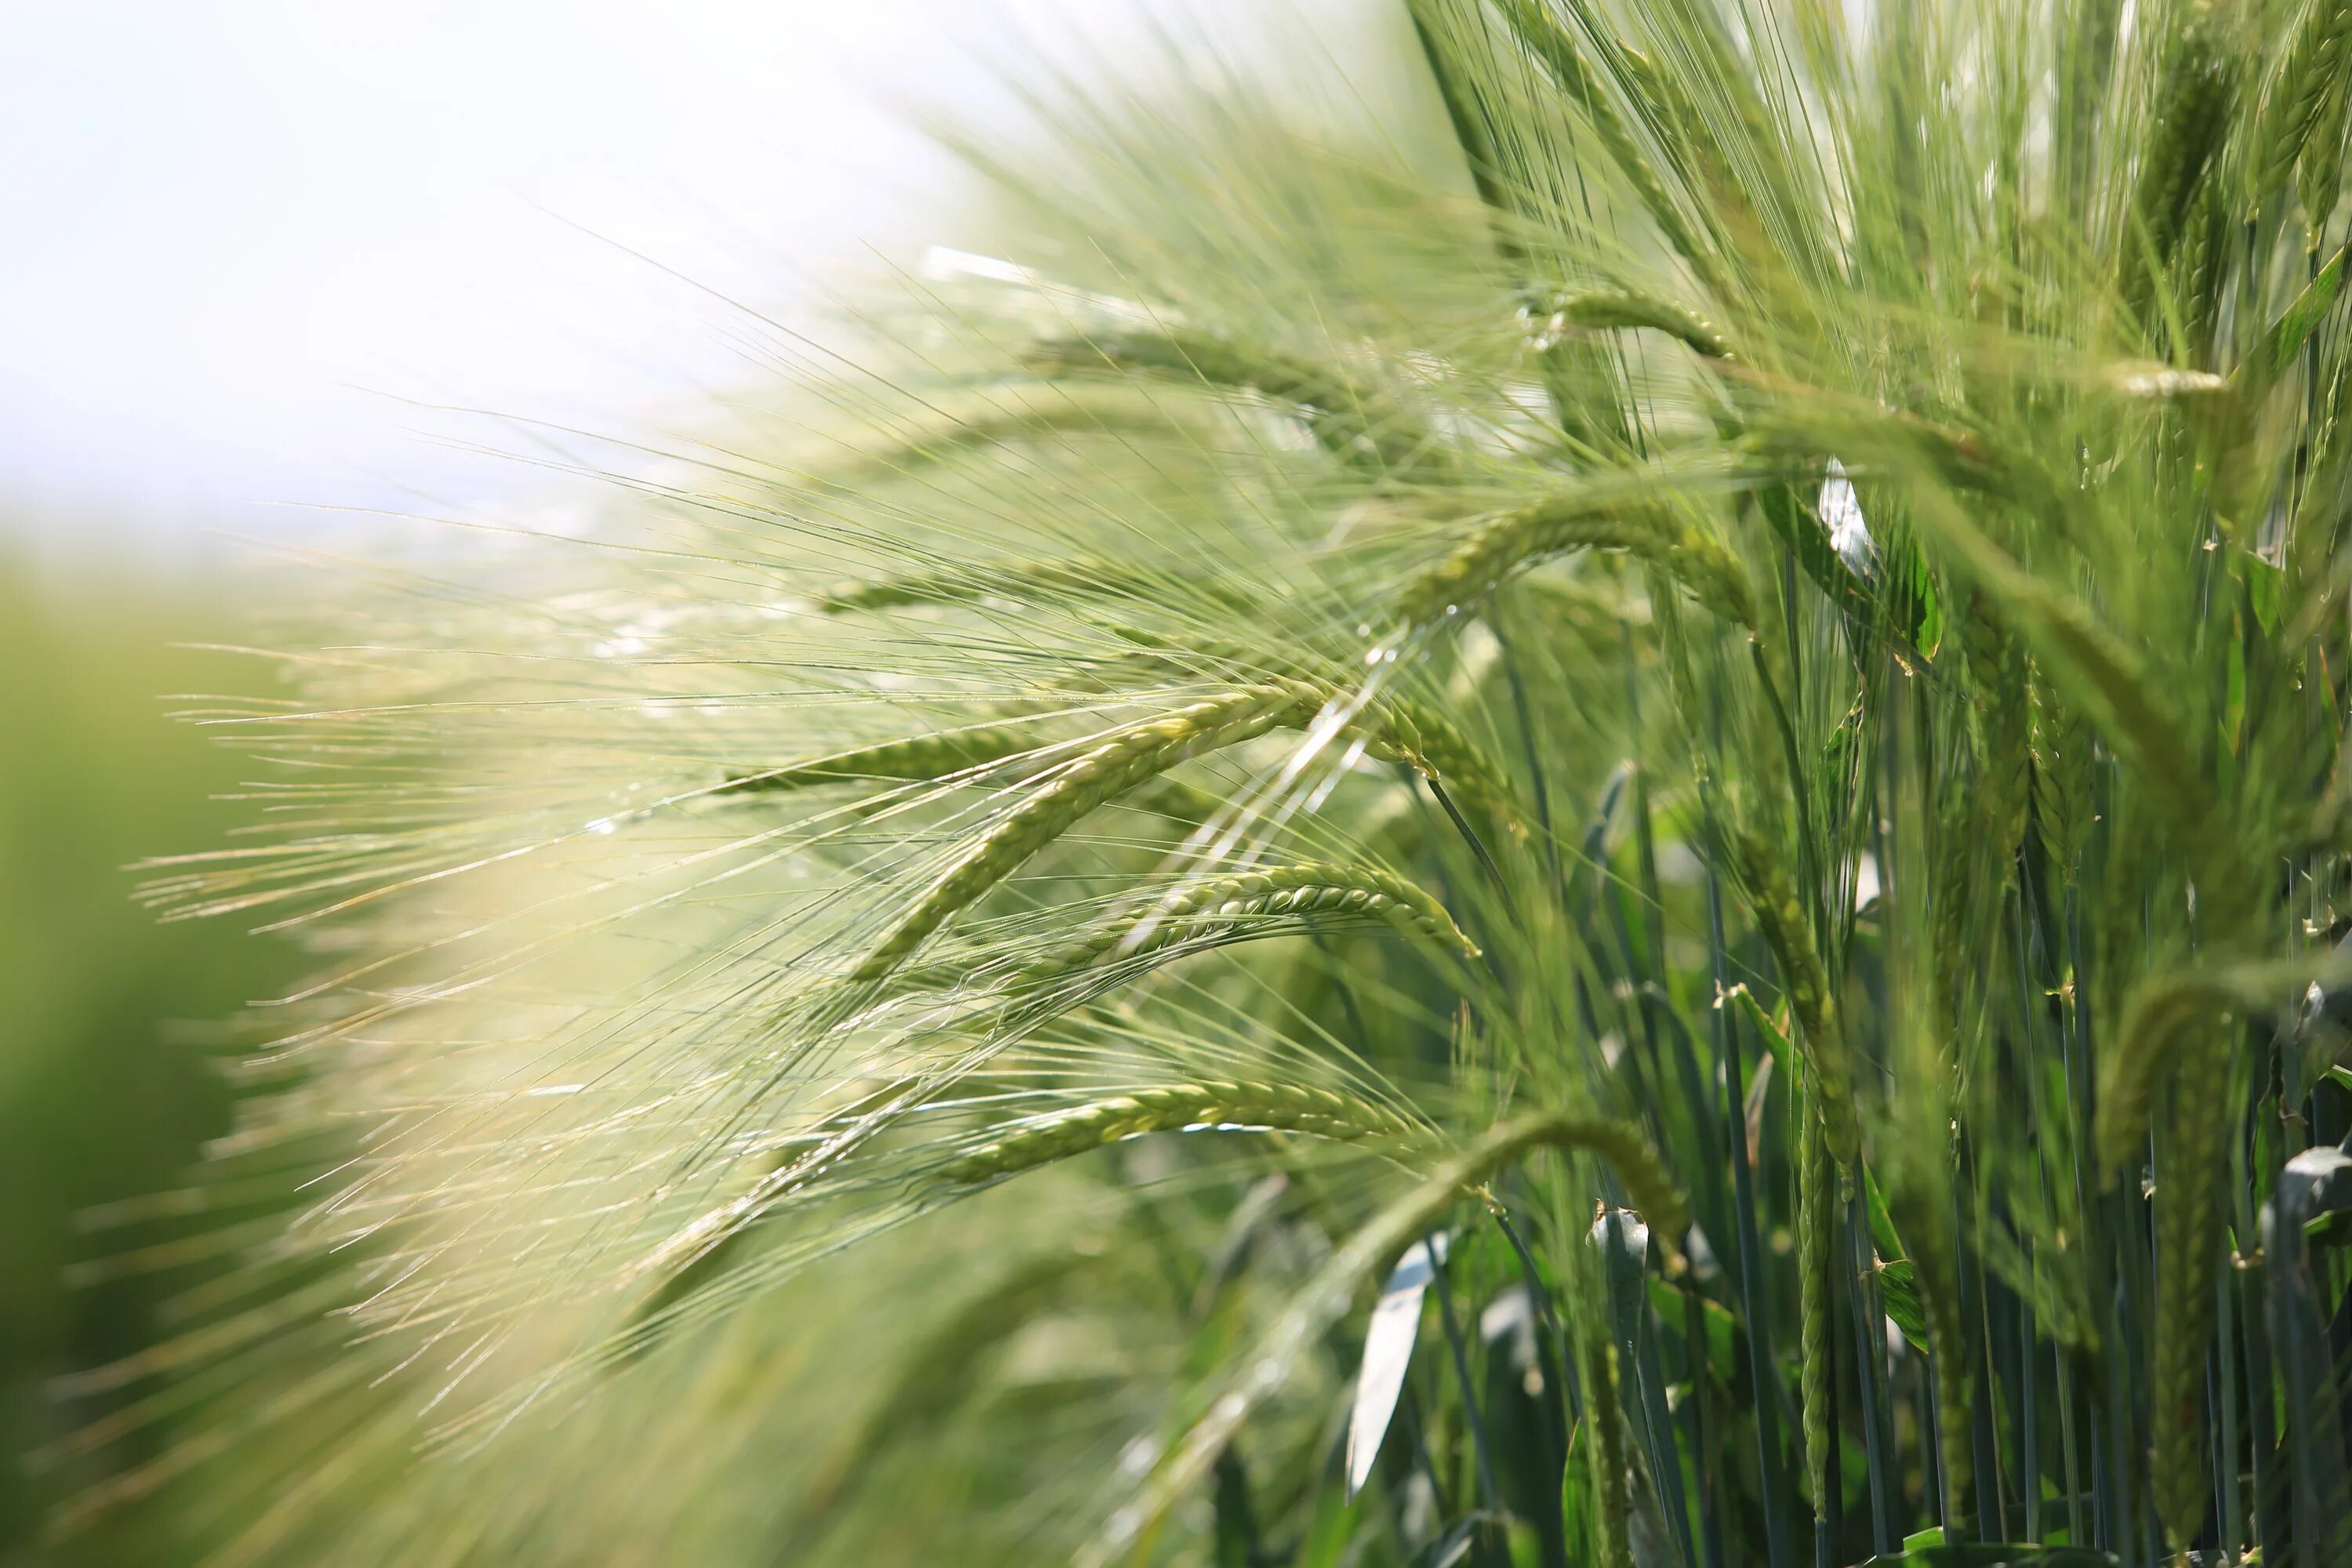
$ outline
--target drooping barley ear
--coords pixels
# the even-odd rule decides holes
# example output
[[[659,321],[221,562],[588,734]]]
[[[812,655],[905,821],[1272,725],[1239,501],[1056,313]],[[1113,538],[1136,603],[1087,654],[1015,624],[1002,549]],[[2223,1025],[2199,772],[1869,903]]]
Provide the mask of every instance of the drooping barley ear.
[[[1051,744],[1054,738],[1037,721],[1030,721],[968,727],[914,735],[765,770],[735,774],[710,792],[714,795],[783,794],[843,783],[887,781],[929,782],[1016,757]]]
[[[1933,990],[1926,1004],[1942,1038],[1958,1038],[1963,981],[1969,967],[1969,931],[1970,915],[1979,910],[1974,883],[1976,825],[1970,820],[1966,798],[1958,790],[1949,790],[1941,803],[1935,838],[1935,873],[1930,887],[1932,946],[1923,967],[1932,975]],[[1957,1064],[1945,1064],[1955,1072]]]
[[[1173,583],[1238,608],[1248,602],[1235,586],[1179,563],[1150,564],[1129,560],[1075,559],[990,562],[941,570],[837,583],[816,597],[813,605],[820,614],[837,615],[940,605],[960,605],[988,599],[1154,598],[1167,594]]]
[[[1525,837],[1529,827],[1518,794],[1507,777],[1443,714],[1427,704],[1402,693],[1376,698],[1350,726],[1350,732],[1364,737],[1368,753],[1410,767],[1509,831],[1516,837]]]
[[[2238,86],[2237,53],[2231,35],[2233,16],[2211,0],[2197,0],[2166,44],[2154,89],[2152,138],[2143,151],[2131,211],[2144,232],[2126,240],[2127,297],[2143,306],[2158,275],[2172,260],[2196,194],[2225,140],[2234,112]]]
[[[1560,295],[1552,301],[1550,321],[1559,327],[1572,326],[1594,330],[1651,329],[1674,337],[1705,358],[1731,359],[1730,347],[1717,328],[1700,316],[1667,300],[1628,290],[1595,289]]]
[[[1507,774],[1441,710],[1408,693],[1387,690],[1362,703],[1346,722],[1349,738],[1362,742],[1368,755],[1409,767],[1427,780],[1444,784],[1454,798],[1475,807],[1518,837],[1528,832],[1525,809]],[[1276,650],[1213,641],[1182,644],[1155,640],[1150,656],[1190,672],[1205,661],[1318,690],[1326,703],[1341,703],[1347,694],[1301,659],[1291,658]]]
[[[749,1190],[701,1215],[672,1235],[628,1271],[628,1281],[659,1280],[631,1313],[628,1331],[616,1344],[619,1360],[633,1359],[655,1342],[649,1326],[740,1264],[763,1213],[779,1195],[806,1183],[851,1141],[844,1132],[912,1103],[919,1088],[911,1079],[896,1079],[820,1117],[796,1148],[764,1155]]]
[[[1681,74],[1664,71],[1647,55],[1619,39],[1602,37],[1609,61],[1641,118],[1650,125],[1675,168],[1705,189],[1706,219],[1713,228],[1741,247],[1740,261],[1771,266],[1780,262],[1783,255],[1765,241],[1761,220],[1746,186],[1734,171],[1723,143]],[[1772,134],[1754,94],[1736,87],[1743,128],[1757,143],[1769,143]],[[1711,31],[1706,42],[1717,43]],[[1768,181],[1777,172],[1766,169]],[[1719,46],[1711,52],[1722,58]]]
[[[2099,1068],[2094,1140],[2094,1153],[2110,1184],[2141,1152],[2158,1094],[2167,1081],[2188,1069],[2190,1044],[2215,1030],[2233,1013],[2273,1006],[2317,982],[2339,983],[2345,967],[2330,956],[2293,961],[2252,962],[2193,970],[2176,969],[2147,975],[2135,991]]]
[[[1657,563],[1711,610],[1753,630],[1756,624],[1753,597],[1745,569],[1720,539],[1699,523],[1677,520],[1654,505],[1630,506],[1597,496],[1576,495],[1536,500],[1489,521],[1405,590],[1398,608],[1414,625],[1432,624],[1478,601],[1515,573],[1556,555],[1580,549],[1622,549]]]
[[[2352,37],[2352,0],[2305,0],[2291,40],[2264,86],[2258,120],[2252,174],[2255,200],[2263,205],[2284,194],[2305,152],[2334,103],[2342,101],[2347,38]],[[2326,215],[2314,212],[2310,216],[2315,225]]]
[[[1024,356],[1027,368],[1039,374],[1146,374],[1182,378],[1223,390],[1248,392],[1297,408],[1321,446],[1334,457],[1379,477],[1437,479],[1451,468],[1450,456],[1425,422],[1384,391],[1338,367],[1241,343],[1204,331],[1173,327],[1047,341],[1033,345]]]
[[[1609,158],[1632,188],[1671,246],[1689,264],[1701,284],[1721,300],[1732,297],[1721,267],[1712,249],[1703,243],[1633,137],[1621,112],[1603,89],[1571,31],[1538,0],[1496,0],[1496,7],[1513,34],[1550,76],[1562,95],[1590,121]]]
[[[2198,1029],[2212,1026],[2231,1005],[2231,990],[2210,973],[2175,972],[2148,976],[2137,988],[2099,1066],[2094,1143],[2100,1169],[2110,1186],[2139,1154],[2149,1127],[2156,1093],[2176,1067],[2183,1045]]]
[[[1622,1405],[1617,1348],[1607,1329],[1596,1323],[1578,1330],[1583,1405],[1589,1436],[1588,1455],[1595,1515],[1594,1558],[1600,1568],[1634,1568],[1629,1531],[1629,1449]]]
[[[852,985],[867,985],[891,973],[946,921],[988,892],[1094,809],[1195,755],[1241,742],[1279,727],[1303,727],[1323,708],[1321,694],[1295,682],[1249,687],[1123,731],[1062,767],[962,853],[913,903],[850,973]]]
[[[2213,1322],[2223,1219],[2218,1187],[2229,1165],[2231,1030],[2210,1026],[2197,1031],[2179,1049],[2166,1144],[2161,1152],[2155,1196],[2157,1307],[2152,1346],[2155,1439],[2151,1478],[2158,1510],[2171,1549],[2183,1552],[2203,1520],[2207,1496],[2203,1455],[2210,1433],[2200,1415]]]
[[[1829,1477],[1832,1460],[1832,1353],[1829,1304],[1831,1258],[1836,1202],[1834,1177],[1816,1096],[1808,1094],[1799,1108],[1798,1156],[1799,1208],[1797,1257],[1801,1291],[1801,1355],[1803,1433],[1809,1494],[1817,1523],[1826,1525],[1829,1515]]]
[[[2297,190],[2313,246],[2332,217],[2340,195],[2347,108],[2352,102],[2352,46],[2345,42],[2346,25],[2337,23],[2336,60],[2333,83],[2323,89],[2320,104],[2300,147],[2295,172]],[[2338,0],[2335,7],[2340,15],[2346,9]]]
[[[1849,1167],[1859,1148],[1859,1130],[1852,1087],[1852,1067],[1833,986],[1790,878],[1780,860],[1753,837],[1735,832],[1730,843],[1736,881],[1747,891],[1750,910],[1780,967],[1791,1010],[1799,1026],[1799,1040],[1830,1153],[1841,1170]]]
[[[2089,727],[2061,699],[2046,679],[2034,671],[2031,685],[2032,718],[2032,798],[2035,823],[2053,865],[2063,872],[2071,871],[2084,846],[2092,819],[2093,742]]]
[[[1430,72],[1480,201],[1491,216],[1508,216],[1517,213],[1517,203],[1506,181],[1505,171],[1483,109],[1447,43],[1444,19],[1431,0],[1406,0],[1406,6],[1421,54]],[[1506,259],[1517,263],[1523,260],[1520,246],[1506,222],[1495,224],[1496,247]]]
[[[1310,1086],[1252,1082],[1204,1082],[1143,1089],[1042,1116],[957,1157],[940,1173],[951,1184],[974,1185],[1003,1179],[1140,1134],[1203,1126],[1246,1128],[1300,1132],[1339,1141],[1417,1138],[1421,1131],[1405,1118],[1353,1097]]]
[[[1977,782],[1979,820],[1997,858],[2005,864],[2023,837],[2031,789],[2031,728],[2028,662],[2021,646],[2000,624],[1990,600],[1980,592],[1974,595],[1961,622],[1959,642],[1976,699],[1972,716],[1979,768]]]
[[[870,494],[876,485],[963,457],[1022,446],[1066,448],[1076,443],[1167,437],[1172,433],[1197,438],[1210,427],[1205,417],[1136,389],[1107,382],[1097,386],[1063,385],[1050,398],[1008,401],[999,394],[975,403],[933,407],[919,416],[891,420],[888,429],[848,434],[845,451],[837,444],[810,457],[793,468],[794,479],[831,494],[852,498]]]
[[[1634,1123],[1609,1119],[1562,1115],[1543,1119],[1528,1124],[1529,1145],[1583,1150],[1605,1162],[1625,1191],[1631,1205],[1643,1217],[1670,1268],[1680,1267],[1682,1242],[1690,1222],[1685,1199],[1660,1156]]]
[[[2181,841],[2206,862],[2223,867],[2241,863],[2229,825],[2219,816],[2210,786],[2137,660],[2077,598],[2019,567],[1956,507],[1924,490],[1919,512],[1975,585],[1988,592],[2062,696],[2098,725],[2120,756],[2130,763]],[[2216,888],[2230,879],[2215,877]]]
[[[1276,728],[1307,728],[1339,694],[1319,683],[1284,679],[1255,685],[1122,730],[1063,764],[956,858],[894,923],[847,977],[851,987],[869,986],[895,972],[940,926],[983,896],[1094,810],[1192,758],[1258,737]],[[1400,757],[1433,777],[1441,776],[1437,763],[1381,727],[1381,715],[1374,714],[1367,749]],[[1453,745],[1453,761],[1466,767],[1469,751]],[[1409,732],[1426,745],[1429,732],[1416,725]]]
[[[1033,960],[1016,973],[1015,984],[1042,984],[1089,967],[1108,956],[1129,958],[1144,955],[1198,933],[1198,916],[1218,923],[1289,915],[1331,915],[1386,919],[1468,960],[1479,957],[1479,951],[1432,894],[1408,879],[1376,868],[1329,862],[1308,862],[1268,868],[1190,884],[1132,916],[1101,923],[1084,937]]]

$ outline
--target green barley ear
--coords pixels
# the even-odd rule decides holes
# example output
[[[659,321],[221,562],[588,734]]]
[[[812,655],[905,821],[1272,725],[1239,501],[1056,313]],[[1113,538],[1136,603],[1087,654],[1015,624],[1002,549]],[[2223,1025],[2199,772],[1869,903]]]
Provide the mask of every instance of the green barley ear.
[[[1187,939],[1202,921],[1217,926],[1287,916],[1360,917],[1387,920],[1466,960],[1475,960],[1481,952],[1432,893],[1405,879],[1377,868],[1318,862],[1273,867],[1186,884],[1128,919],[1104,922],[1084,938],[1032,959],[1015,973],[1013,984],[1026,986],[1053,981],[1107,960],[1131,960]]]
[[[1779,858],[1752,837],[1735,833],[1728,849],[1736,880],[1746,889],[1751,911],[1779,966],[1799,1028],[1799,1037],[1831,1155],[1841,1169],[1850,1168],[1860,1143],[1849,1048],[1840,1016],[1836,991],[1799,900],[1795,885]]]
[[[2297,993],[2338,972],[2334,959],[2315,958],[2298,961],[2254,962],[2200,969],[2177,969],[2150,974],[2135,991],[2099,1068],[2095,1146],[2099,1166],[2111,1184],[2136,1158],[2147,1136],[2158,1093],[2188,1069],[2202,1087],[2183,1107],[2188,1111],[2212,1102],[2212,1053],[2197,1042],[2226,1037],[2225,1026],[2232,1016],[2276,1008]]]
[[[1434,478],[1447,467],[1447,455],[1427,426],[1395,399],[1360,376],[1291,355],[1255,349],[1201,331],[1170,328],[1160,331],[1128,331],[1037,343],[1024,355],[1027,369],[1046,376],[1087,374],[1147,375],[1192,380],[1213,389],[1253,393],[1299,410],[1320,445],[1340,460],[1369,470],[1373,477]]]
[[[2228,861],[2227,832],[2218,818],[2210,788],[2139,662],[2079,601],[2019,567],[1955,507],[1939,505],[1927,509],[1935,531],[1968,574],[2003,608],[2019,636],[2032,648],[2063,694],[2091,715],[2120,753],[2132,763],[2176,829],[2218,864]]]
[[[2023,838],[2031,788],[2029,771],[2031,753],[2030,673],[2022,647],[2001,628],[1990,606],[1979,598],[1961,619],[1959,644],[1977,696],[1974,720],[1979,763],[1979,819],[1998,857],[2004,861]]]
[[[1034,722],[1013,722],[945,730],[838,752],[824,757],[730,776],[709,793],[716,796],[779,795],[845,783],[932,782],[1041,752],[1054,743],[1048,728]]]
[[[1511,778],[1440,711],[1409,693],[1373,698],[1349,726],[1349,733],[1363,738],[1368,754],[1402,764],[1477,809],[1517,838],[1528,834],[1528,812]]]
[[[1671,246],[1692,268],[1702,285],[1719,297],[1730,297],[1727,280],[1712,247],[1704,243],[1661,178],[1654,163],[1638,144],[1623,115],[1601,81],[1572,31],[1539,0],[1496,0],[1496,8],[1506,25],[1550,77],[1562,99],[1591,124],[1607,158],[1627,183]]]
[[[1559,295],[1551,303],[1550,322],[1555,326],[1573,326],[1593,330],[1649,329],[1676,339],[1704,358],[1731,359],[1731,349],[1717,328],[1698,315],[1667,300],[1629,290],[1596,289]]]
[[[2143,152],[2130,213],[2141,234],[2129,249],[2128,294],[2143,301],[2156,277],[2171,262],[2185,230],[2192,203],[2227,139],[2239,89],[2239,65],[2232,9],[2211,0],[2191,0],[2164,42],[2153,89],[2151,137]]]
[[[2335,5],[2331,31],[2334,58],[2334,80],[2321,89],[2318,106],[2306,128],[2298,153],[2295,182],[2306,225],[2315,239],[2333,217],[2340,195],[2348,100],[2352,100],[2352,83],[2347,83],[2347,71],[2352,71],[2352,47],[2347,45],[2347,27],[2340,3]],[[2315,61],[2322,58],[2315,49],[2312,58]]]
[[[1324,705],[1318,692],[1287,684],[1248,689],[1192,705],[1170,716],[1125,730],[1066,763],[967,849],[921,893],[850,973],[852,984],[868,984],[887,976],[955,914],[971,904],[1093,810],[1195,755],[1239,743],[1277,728],[1305,726]]]
[[[1337,1092],[1303,1086],[1265,1083],[1203,1083],[1141,1090],[1048,1114],[1020,1126],[955,1158],[940,1171],[945,1180],[966,1187],[1002,1180],[1127,1138],[1199,1126],[1219,1126],[1297,1132],[1342,1142],[1417,1138],[1419,1130],[1396,1114]]]
[[[1082,559],[994,562],[950,569],[840,582],[816,597],[814,607],[823,615],[873,614],[917,606],[961,605],[988,597],[1055,603],[1098,598],[1149,600],[1173,588],[1212,595],[1240,607],[1248,602],[1233,585],[1212,578],[1181,562],[1155,565],[1130,560]]]
[[[2034,820],[2055,864],[2063,870],[2073,867],[2084,847],[2093,821],[2092,789],[2095,758],[2091,729],[2037,672],[2032,679],[2032,802]]]
[[[1736,624],[1754,627],[1753,593],[1743,567],[1720,539],[1704,525],[1648,504],[1630,507],[1597,492],[1532,502],[1483,523],[1445,558],[1408,585],[1398,605],[1411,624],[1428,625],[1471,607],[1518,571],[1553,557],[1577,550],[1622,550],[1657,563],[1704,605]]]
[[[2263,88],[2255,132],[2255,154],[2252,162],[2254,198],[2262,204],[2286,193],[2318,130],[2338,112],[2344,92],[2347,42],[2352,42],[2352,6],[2344,0],[2304,0],[2288,47],[2278,58]],[[2315,230],[2327,216],[2306,191],[2305,212]],[[2317,150],[2323,158],[2328,156],[2324,145]]]

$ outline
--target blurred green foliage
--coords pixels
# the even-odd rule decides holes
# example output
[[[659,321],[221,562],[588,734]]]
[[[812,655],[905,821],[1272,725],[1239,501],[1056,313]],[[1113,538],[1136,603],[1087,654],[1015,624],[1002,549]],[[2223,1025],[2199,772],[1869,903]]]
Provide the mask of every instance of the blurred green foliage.
[[[205,1140],[228,1128],[232,1091],[210,1061],[219,1021],[284,982],[290,954],[226,921],[163,923],[133,901],[139,858],[200,848],[222,839],[236,810],[215,797],[234,788],[245,763],[173,715],[166,693],[250,689],[256,669],[231,656],[183,646],[223,632],[235,617],[218,582],[172,589],[34,572],[0,557],[0,1563],[160,1563],[179,1555],[154,1526],[119,1518],[99,1533],[44,1546],[42,1519],[58,1499],[93,1477],[97,1467],[58,1455],[58,1440],[96,1413],[88,1404],[58,1397],[57,1379],[130,1352],[148,1339],[185,1268],[68,1283],[71,1268],[118,1246],[79,1222],[92,1206],[174,1187]]]

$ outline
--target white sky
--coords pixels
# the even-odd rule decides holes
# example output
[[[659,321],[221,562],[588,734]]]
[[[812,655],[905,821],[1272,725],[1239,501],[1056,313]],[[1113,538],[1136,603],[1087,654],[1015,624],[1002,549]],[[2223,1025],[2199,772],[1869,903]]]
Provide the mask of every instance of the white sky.
[[[41,528],[171,537],[193,523],[248,531],[301,531],[299,502],[423,508],[513,483],[419,431],[446,429],[397,399],[456,403],[615,429],[739,375],[722,306],[620,247],[766,308],[789,303],[798,270],[871,244],[904,251],[957,187],[953,168],[904,121],[905,106],[993,125],[1010,116],[993,69],[1045,51],[1141,55],[1136,0],[6,0],[0,45],[0,510]],[[1220,29],[1276,8],[1261,0],[1187,0],[1179,9]],[[1342,15],[1348,0],[1288,0],[1286,10]]]

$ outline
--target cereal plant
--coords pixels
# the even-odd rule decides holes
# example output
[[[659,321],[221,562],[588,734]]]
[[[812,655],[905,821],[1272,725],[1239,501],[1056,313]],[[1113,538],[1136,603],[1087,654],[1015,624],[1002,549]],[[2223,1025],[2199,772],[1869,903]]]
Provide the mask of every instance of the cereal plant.
[[[661,457],[622,454],[597,527],[407,567],[336,602],[289,700],[213,717],[267,763],[262,837],[161,872],[161,902],[310,931],[321,966],[249,1071],[275,1085],[198,1187],[219,1202],[310,1161],[299,1224],[220,1233],[250,1268],[187,1309],[187,1335],[120,1373],[178,1442],[116,1490],[180,1492],[224,1562],[1656,1565],[2249,1562],[2320,1568],[2352,1558],[2349,963],[2347,514],[2344,0],[1404,0],[1423,97],[1359,121],[1203,70],[1171,90],[1043,83],[1055,145],[973,154],[1014,214],[998,256],[946,252],[859,315],[849,352],[761,334],[794,386]]]

